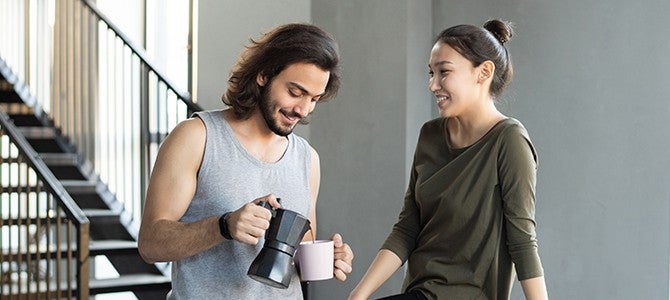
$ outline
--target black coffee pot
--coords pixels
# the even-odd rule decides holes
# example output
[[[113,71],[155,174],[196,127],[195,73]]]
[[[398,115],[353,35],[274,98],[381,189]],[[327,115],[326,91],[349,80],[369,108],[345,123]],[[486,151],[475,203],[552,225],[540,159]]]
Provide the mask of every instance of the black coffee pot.
[[[304,235],[310,228],[310,221],[299,213],[293,211],[280,208],[274,209],[266,202],[261,202],[261,206],[271,210],[273,216],[270,222],[270,225],[265,234],[265,241],[263,247],[252,263],[247,273],[248,276],[262,283],[275,287],[284,289],[288,288],[295,271],[293,264],[293,257],[298,245],[302,240]]]

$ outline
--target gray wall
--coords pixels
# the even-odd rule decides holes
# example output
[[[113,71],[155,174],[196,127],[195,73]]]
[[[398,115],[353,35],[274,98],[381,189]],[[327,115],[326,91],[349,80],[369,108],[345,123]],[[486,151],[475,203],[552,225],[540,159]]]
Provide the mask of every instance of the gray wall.
[[[311,15],[311,0],[270,0],[234,1],[198,0],[198,44],[196,48],[198,58],[197,67],[197,101],[206,109],[222,108],[221,97],[226,89],[229,72],[248,43],[250,38],[257,38],[264,32],[279,24],[291,22],[309,22]]]
[[[247,39],[278,23],[309,20],[334,34],[341,47],[344,80],[339,96],[329,103],[318,105],[309,130],[301,129],[321,156],[322,186],[319,201],[319,238],[340,231],[356,251],[355,268],[347,282],[325,281],[312,285],[315,299],[344,299],[366,270],[398,215],[407,181],[408,167],[420,124],[434,116],[434,102],[426,88],[428,52],[434,35],[444,28],[461,23],[479,24],[493,16],[515,21],[518,34],[508,45],[515,62],[515,77],[500,106],[504,112],[524,122],[539,152],[537,219],[540,249],[551,299],[668,299],[670,252],[670,189],[666,187],[670,177],[670,142],[667,121],[670,117],[670,76],[666,70],[670,67],[670,31],[664,22],[670,9],[670,2],[657,0],[640,3],[620,0],[508,1],[383,1],[327,0],[271,1],[249,4],[201,0],[200,42],[199,99],[207,107],[220,107],[218,98],[225,89],[225,78]],[[399,292],[402,270],[381,288],[376,297]],[[522,299],[518,285],[512,298]],[[205,31],[211,39],[202,39]]]
[[[314,299],[344,299],[363,275],[389,232],[398,215],[408,180],[408,160],[412,156],[420,125],[431,117],[432,100],[427,89],[427,63],[430,46],[430,1],[390,1],[382,0],[366,1],[346,0],[342,1],[316,0],[312,2],[313,21],[332,33],[339,42],[342,59],[343,83],[338,97],[329,103],[318,105],[310,129],[310,142],[321,155],[322,181],[318,207],[319,235],[326,236],[335,231],[341,232],[356,252],[355,269],[346,283],[331,281],[314,283]],[[381,296],[399,292],[403,275],[401,270],[376,295]]]

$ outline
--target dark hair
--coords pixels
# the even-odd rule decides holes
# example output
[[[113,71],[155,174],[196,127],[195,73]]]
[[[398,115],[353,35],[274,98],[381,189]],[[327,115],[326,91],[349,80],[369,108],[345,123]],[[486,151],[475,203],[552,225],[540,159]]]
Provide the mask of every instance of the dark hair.
[[[483,27],[471,25],[459,25],[451,27],[441,32],[437,38],[436,42],[440,41],[452,47],[467,59],[476,67],[488,60],[492,61],[495,66],[494,76],[489,91],[490,95],[495,98],[501,94],[505,88],[512,80],[513,70],[511,58],[504,44],[512,38],[513,32],[512,24],[506,21],[495,19],[485,22]]]
[[[266,88],[272,79],[290,65],[296,63],[308,63],[313,64],[330,73],[329,79],[324,93],[319,102],[326,100],[335,96],[340,84],[339,61],[338,47],[331,35],[316,26],[308,24],[299,24],[293,23],[279,26],[266,33],[258,40],[250,39],[250,43],[242,54],[236,65],[232,68],[228,83],[228,88],[221,100],[226,104],[231,106],[236,117],[242,119],[247,119],[258,105],[263,92],[263,87],[257,84],[256,77],[260,74],[266,77]]]

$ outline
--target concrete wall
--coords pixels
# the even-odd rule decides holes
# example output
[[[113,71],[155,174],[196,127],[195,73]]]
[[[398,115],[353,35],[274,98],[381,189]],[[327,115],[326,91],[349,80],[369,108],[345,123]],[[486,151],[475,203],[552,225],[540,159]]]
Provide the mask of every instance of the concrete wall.
[[[231,68],[235,63],[251,38],[256,38],[276,25],[291,22],[309,22],[311,18],[311,0],[277,0],[235,1],[198,0],[198,44],[196,48],[198,57],[197,70],[197,100],[204,108],[213,109],[222,107],[221,98],[226,89],[228,76]]]
[[[433,36],[448,26],[464,23],[482,24],[487,18],[500,17],[517,23],[517,35],[508,45],[515,62],[515,77],[501,104],[501,110],[525,123],[539,152],[537,220],[541,252],[551,299],[668,299],[670,236],[670,172],[670,142],[667,121],[670,117],[670,74],[666,71],[670,66],[670,32],[665,21],[670,2],[653,0],[637,3],[622,0],[598,1],[567,0],[563,1],[391,1],[319,0],[243,2],[200,0],[199,101],[206,107],[218,108],[229,70],[248,39],[278,23],[309,20],[331,32],[340,43],[344,78],[340,95],[329,103],[318,105],[310,129],[300,131],[321,154],[322,182],[319,204],[319,238],[327,238],[333,231],[341,232],[356,251],[355,269],[348,282],[325,281],[312,285],[314,299],[344,299],[366,270],[397,217],[407,182],[408,166],[420,124],[434,116],[433,100],[427,92],[427,60]],[[394,275],[375,296],[399,292],[403,270]],[[518,285],[513,292],[513,299],[522,299]]]
[[[355,270],[346,283],[331,281],[313,283],[314,299],[345,299],[369,266],[398,216],[408,179],[408,161],[412,156],[420,125],[431,117],[432,100],[427,88],[427,64],[431,40],[430,1],[366,1],[346,0],[342,1],[316,0],[312,2],[313,21],[333,34],[339,43],[342,59],[343,83],[338,97],[329,103],[318,105],[310,129],[310,141],[321,156],[322,181],[318,207],[319,235],[324,238],[336,231],[341,232],[355,250]],[[400,292],[402,281],[402,270],[378,291],[377,296]]]

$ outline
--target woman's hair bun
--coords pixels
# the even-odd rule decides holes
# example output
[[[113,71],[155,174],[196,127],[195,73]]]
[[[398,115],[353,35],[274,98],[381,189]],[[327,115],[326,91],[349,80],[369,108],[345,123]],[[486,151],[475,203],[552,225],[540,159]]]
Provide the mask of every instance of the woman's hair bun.
[[[493,19],[485,22],[483,27],[493,34],[500,42],[504,44],[511,39],[514,33],[512,25],[510,22],[497,19]]]

